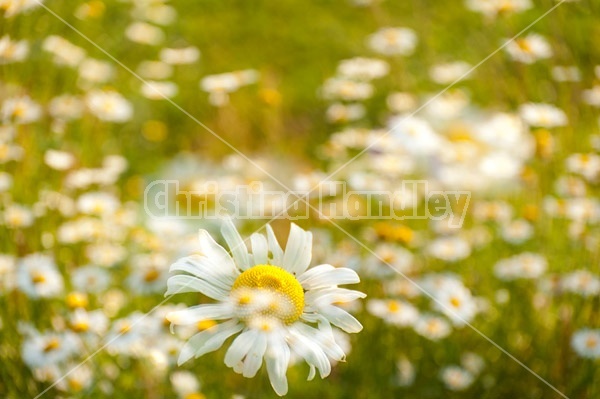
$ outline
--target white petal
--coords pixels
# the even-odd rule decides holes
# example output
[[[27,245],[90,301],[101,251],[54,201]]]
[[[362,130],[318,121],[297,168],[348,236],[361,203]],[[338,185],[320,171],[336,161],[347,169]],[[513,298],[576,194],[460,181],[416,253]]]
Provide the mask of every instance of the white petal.
[[[232,314],[232,307],[227,303],[219,303],[217,304],[207,304],[194,306],[184,309],[168,313],[166,317],[171,323],[178,325],[186,325],[195,324],[201,321],[208,320],[219,320],[231,318]]]
[[[317,290],[312,290],[305,293],[305,302],[308,306],[314,304],[318,306],[329,305],[333,303],[344,303],[351,302],[357,299],[365,298],[367,295],[359,291],[340,288],[334,288]]]
[[[316,374],[316,371],[315,366],[311,365],[310,364],[309,370],[309,374],[307,378],[307,381],[312,381],[314,378]]]
[[[208,280],[216,286],[229,291],[240,272],[233,268],[223,267],[223,263],[218,263],[218,261],[201,256],[194,255],[188,257],[182,258],[171,265],[170,272],[179,271],[184,271],[202,279]],[[232,263],[234,262],[229,258]]]
[[[235,321],[230,321],[212,327],[204,331],[198,333],[191,337],[184,345],[180,353],[178,360],[178,365],[181,365],[193,357],[199,357],[207,353],[211,352],[220,348],[227,338],[243,329],[243,325],[239,324]]]
[[[235,264],[233,260],[227,251],[214,240],[206,230],[200,230],[199,235],[200,247],[201,255],[213,260],[217,264],[221,265],[222,268],[232,272],[236,270]]]
[[[291,348],[300,356],[305,359],[308,364],[317,368],[319,371],[321,378],[327,377],[331,371],[331,365],[329,360],[323,350],[318,343],[305,336],[304,334],[293,325],[289,330],[291,339],[289,341]]]
[[[336,268],[330,265],[319,265],[309,270],[300,276],[298,280],[305,289],[309,290],[340,285],[347,284],[352,284],[360,282],[360,279],[358,275],[354,270],[347,268]]]
[[[238,336],[233,342],[227,351],[225,357],[224,361],[227,366],[232,368],[238,365],[251,349],[255,342],[258,332],[254,330],[247,330]]]
[[[253,256],[253,263],[256,265],[263,264],[268,264],[268,246],[266,238],[262,234],[255,233],[251,235],[252,254]]]
[[[245,270],[250,267],[250,262],[247,248],[245,244],[230,218],[225,218],[221,230],[223,237],[227,243],[238,268]]]
[[[282,375],[277,373],[276,371],[279,367],[280,358],[270,357],[266,357],[266,363],[269,379],[272,386],[277,395],[282,396],[286,395],[288,390],[288,386],[287,379],[285,373]]]
[[[283,260],[283,264],[281,266],[290,272],[296,275],[300,275],[306,270],[310,263],[312,255],[312,233],[305,231],[292,222]]]
[[[270,225],[266,225],[268,241],[269,249],[272,255],[271,264],[279,266],[283,266],[283,251],[276,238],[273,230]]]
[[[337,361],[341,361],[345,358],[345,354],[341,347],[336,343],[331,326],[325,318],[321,318],[319,321],[319,329],[316,329],[307,325],[300,323],[297,324],[297,328],[307,337],[314,342],[318,344],[328,357]]]
[[[324,306],[319,308],[320,313],[326,317],[330,322],[343,330],[349,333],[357,333],[361,331],[363,327],[361,323],[354,317],[346,311],[335,306]]]
[[[268,338],[268,348],[265,357],[267,365],[267,369],[272,386],[279,395],[284,395],[287,391],[287,383],[286,374],[290,358],[290,349],[283,334],[278,332],[272,332]]]
[[[207,281],[194,277],[186,275],[177,275],[169,278],[167,282],[168,289],[164,296],[174,295],[174,294],[190,292],[199,292],[215,300],[225,300],[228,296],[228,291],[218,287]]]
[[[262,333],[258,333],[256,337],[255,341],[251,349],[244,360],[243,375],[245,377],[250,378],[254,377],[262,365],[263,357],[267,348],[267,337]]]

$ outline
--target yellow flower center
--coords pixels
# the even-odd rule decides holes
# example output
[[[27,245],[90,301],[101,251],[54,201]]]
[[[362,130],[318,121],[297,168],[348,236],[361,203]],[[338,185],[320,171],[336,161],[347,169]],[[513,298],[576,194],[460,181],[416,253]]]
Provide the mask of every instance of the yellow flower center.
[[[45,345],[43,349],[44,352],[47,353],[59,348],[60,347],[60,343],[58,339],[54,338],[50,339]]]
[[[278,294],[279,297],[288,303],[281,303],[273,302],[260,310],[260,314],[277,317],[287,324],[291,324],[301,317],[304,307],[304,291],[301,285],[295,277],[295,276],[278,266],[266,265],[257,265],[243,272],[235,281],[232,288],[232,292],[238,289],[248,289],[268,292]],[[238,298],[238,305],[250,305],[253,299],[251,294],[245,293]]]

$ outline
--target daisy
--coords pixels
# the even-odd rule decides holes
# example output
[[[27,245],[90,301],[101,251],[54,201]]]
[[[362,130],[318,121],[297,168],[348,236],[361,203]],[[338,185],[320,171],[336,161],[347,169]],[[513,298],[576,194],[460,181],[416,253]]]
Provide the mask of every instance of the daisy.
[[[389,64],[383,60],[359,57],[354,58],[341,61],[338,67],[338,73],[347,78],[367,81],[383,77],[389,73]]]
[[[167,64],[174,65],[192,64],[198,60],[200,56],[200,51],[195,47],[187,47],[183,48],[165,48],[160,51],[160,57],[161,61]]]
[[[381,29],[368,37],[367,41],[370,48],[376,52],[387,56],[400,55],[409,55],[413,53],[418,40],[417,36],[413,30],[409,28],[399,27],[387,27]]]
[[[26,327],[27,338],[23,342],[21,350],[23,360],[30,368],[36,368],[56,365],[66,360],[78,352],[79,352],[81,343],[74,334],[70,332],[60,333],[52,332],[40,333],[32,328]]]
[[[574,334],[571,341],[571,345],[577,354],[582,357],[594,359],[600,358],[600,330],[585,329],[581,329]]]
[[[310,365],[309,380],[315,377],[316,368],[323,379],[330,374],[332,362],[344,360],[344,351],[335,341],[332,324],[350,333],[359,332],[363,327],[353,316],[336,305],[365,297],[361,292],[338,288],[338,285],[359,283],[359,277],[353,270],[324,264],[309,269],[312,253],[312,234],[292,224],[285,251],[279,244],[271,227],[267,225],[267,238],[258,234],[251,235],[252,253],[249,252],[231,220],[227,219],[220,230],[231,251],[231,255],[211,238],[207,231],[200,230],[200,254],[182,258],[171,266],[171,272],[177,273],[168,279],[167,295],[183,292],[200,292],[218,303],[198,305],[184,310],[168,313],[167,318],[174,325],[197,324],[206,320],[223,321],[191,337],[181,351],[178,362],[181,365],[193,357],[199,357],[220,348],[227,338],[239,333],[225,354],[225,364],[249,379],[261,368],[264,358],[272,387],[278,395],[285,395],[288,389],[286,373],[292,353],[303,359]]]
[[[166,98],[170,98],[174,96],[178,93],[178,87],[175,83],[167,81],[146,81],[142,86],[141,91],[142,95],[147,98],[153,100],[161,100]]]
[[[114,67],[108,62],[98,60],[90,58],[86,58],[88,59],[83,60],[79,66],[79,76],[84,82],[91,83],[104,83],[108,81],[113,77],[114,73]]]
[[[367,302],[367,310],[372,314],[382,319],[387,323],[400,327],[411,326],[416,322],[419,316],[419,311],[414,306],[407,302],[393,299],[385,300],[374,299]]]
[[[537,61],[537,60],[550,58],[553,54],[552,48],[546,39],[541,35],[532,33],[525,37],[509,41],[505,48],[509,55],[516,61],[527,64],[531,64]]]
[[[86,53],[84,49],[73,44],[62,37],[54,35],[46,37],[42,45],[42,48],[54,56],[53,61],[58,65],[63,65],[71,67],[76,67],[86,58]]]
[[[86,102],[89,109],[95,116],[102,120],[112,122],[124,122],[132,118],[133,112],[132,105],[120,94],[114,91],[91,91],[86,97]]]
[[[84,106],[83,102],[79,97],[71,95],[63,95],[52,98],[47,109],[52,117],[63,121],[67,121],[80,118],[84,110]]]
[[[4,10],[4,15],[6,18],[11,17],[16,15],[30,10],[40,6],[43,2],[43,0],[0,0],[0,10]]]
[[[520,113],[525,122],[531,126],[551,128],[560,126],[564,126],[569,122],[564,111],[551,104],[539,103],[528,103],[520,106]]]
[[[455,366],[446,366],[441,372],[441,378],[445,384],[447,388],[453,391],[461,391],[466,389],[473,383],[474,379],[473,375],[468,371],[461,367]]]
[[[422,315],[416,322],[414,328],[415,332],[420,335],[428,339],[435,341],[442,339],[448,336],[452,331],[450,324],[444,319],[440,317],[433,315]]]
[[[141,44],[152,45],[150,46],[157,45],[164,41],[165,35],[163,31],[159,28],[150,24],[143,22],[135,22],[128,26],[125,32],[126,37],[130,40],[137,43]]]
[[[31,100],[29,96],[23,96],[21,97],[9,98],[5,100],[0,111],[2,119],[5,123],[11,122],[11,121],[17,124],[24,124],[37,121],[42,115],[42,110],[41,106],[32,100]]]
[[[31,254],[21,259],[17,271],[17,287],[31,298],[41,298],[56,297],[62,293],[64,285],[62,277],[57,268],[53,259],[48,256],[40,254]]]
[[[0,40],[0,64],[6,64],[14,62],[19,62],[25,60],[25,59],[29,53],[29,43],[25,40],[11,40],[10,35],[4,35]]]

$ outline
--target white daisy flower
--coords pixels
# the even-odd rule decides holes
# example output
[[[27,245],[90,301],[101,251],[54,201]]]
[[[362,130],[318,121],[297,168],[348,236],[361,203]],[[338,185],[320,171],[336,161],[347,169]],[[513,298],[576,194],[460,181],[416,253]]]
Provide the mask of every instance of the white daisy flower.
[[[353,270],[324,264],[308,269],[312,255],[312,234],[292,224],[285,251],[280,247],[270,226],[267,226],[267,238],[259,234],[251,235],[252,253],[249,252],[231,220],[225,220],[221,232],[231,251],[231,255],[211,238],[207,231],[200,230],[200,254],[182,258],[171,266],[171,272],[178,273],[168,279],[167,295],[184,292],[200,292],[218,302],[211,304],[204,304],[169,313],[166,318],[174,325],[188,325],[210,320],[224,321],[191,337],[182,349],[178,361],[180,365],[191,359],[219,349],[228,338],[239,333],[225,354],[225,364],[247,378],[254,377],[262,365],[264,358],[272,387],[278,395],[285,395],[288,389],[286,373],[292,353],[303,359],[310,365],[309,380],[313,378],[317,368],[322,379],[330,374],[332,362],[343,360],[346,354],[334,339],[332,324],[350,333],[359,332],[363,327],[353,316],[336,305],[365,297],[361,292],[338,288],[338,285],[359,283],[359,277]]]
[[[441,378],[448,389],[455,391],[461,391],[466,389],[473,383],[474,379],[473,375],[468,371],[460,367],[456,366],[446,366],[441,372]]]
[[[571,342],[572,347],[579,356],[587,358],[595,359],[600,358],[600,330],[582,329],[574,333]]]

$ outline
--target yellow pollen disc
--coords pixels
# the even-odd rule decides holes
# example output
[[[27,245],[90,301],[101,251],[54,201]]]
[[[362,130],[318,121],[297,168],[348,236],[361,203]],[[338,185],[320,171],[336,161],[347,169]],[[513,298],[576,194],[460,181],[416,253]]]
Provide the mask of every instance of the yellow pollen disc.
[[[457,298],[453,297],[450,301],[451,305],[455,307],[459,307],[461,305],[461,301]]]
[[[48,342],[46,344],[43,349],[44,352],[47,353],[60,347],[60,342],[55,337]]]
[[[158,271],[155,269],[151,269],[147,271],[144,276],[144,281],[148,283],[150,283],[156,281],[160,275]]]
[[[397,302],[393,301],[389,301],[391,302],[388,302],[388,310],[393,313],[397,312],[400,308],[400,306]]]
[[[32,282],[35,284],[43,283],[47,280],[46,279],[44,275],[39,273],[34,273],[32,276]]]
[[[232,288],[232,292],[240,288],[245,288],[265,290],[280,294],[284,298],[288,300],[292,308],[288,313],[283,316],[279,315],[283,322],[290,324],[299,319],[304,309],[304,290],[298,281],[295,276],[278,266],[266,265],[257,265],[243,272],[235,281]],[[281,307],[276,304],[271,304],[268,314],[272,312],[276,314]],[[241,301],[246,297],[242,297],[238,302],[240,304],[247,304]],[[249,303],[252,298],[248,298]]]

